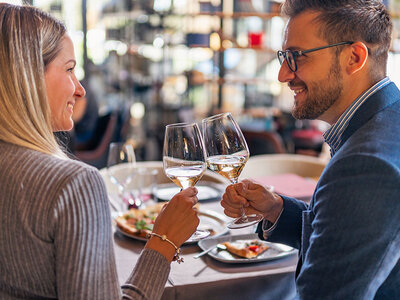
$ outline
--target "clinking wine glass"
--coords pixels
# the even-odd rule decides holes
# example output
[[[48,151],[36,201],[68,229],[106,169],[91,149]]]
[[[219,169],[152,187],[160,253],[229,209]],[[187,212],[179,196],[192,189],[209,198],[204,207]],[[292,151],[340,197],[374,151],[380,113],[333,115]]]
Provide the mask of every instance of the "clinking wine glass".
[[[222,113],[202,120],[203,134],[207,159],[207,165],[209,169],[225,177],[230,180],[232,184],[237,183],[239,176],[247,161],[250,155],[246,141],[238,125],[230,113]],[[228,228],[233,229],[241,228],[253,225],[262,220],[262,215],[258,214],[246,215],[243,207],[242,210],[242,215],[238,218],[228,224]]]
[[[166,176],[182,189],[194,186],[196,183],[202,176],[206,169],[205,155],[203,142],[200,130],[197,124],[176,123],[178,124],[171,124],[166,126],[163,154],[163,166]],[[195,241],[206,237],[211,233],[207,230],[197,230],[189,239],[189,241]]]
[[[114,210],[121,212],[125,211],[129,208],[134,207],[138,207],[141,205],[140,200],[135,196],[133,192],[127,189],[137,174],[135,153],[132,145],[128,143],[110,143],[107,164],[107,172],[111,181],[118,189],[119,202],[117,203],[110,196],[110,203]]]

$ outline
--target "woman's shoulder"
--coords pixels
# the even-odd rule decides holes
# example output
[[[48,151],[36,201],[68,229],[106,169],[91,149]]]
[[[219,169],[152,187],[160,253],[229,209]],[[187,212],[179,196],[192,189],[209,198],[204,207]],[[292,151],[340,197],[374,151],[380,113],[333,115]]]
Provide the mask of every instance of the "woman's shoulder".
[[[25,177],[29,177],[38,181],[46,180],[47,184],[53,183],[58,185],[62,183],[83,177],[91,177],[95,180],[101,180],[101,175],[97,169],[82,162],[68,158],[61,158],[51,155],[16,145],[0,142],[0,151],[3,155],[0,159],[0,165],[3,170],[7,170],[11,173],[22,178]]]
[[[0,142],[0,178],[2,178],[0,185],[0,193],[6,198],[13,202],[18,203],[32,214],[47,211],[52,215],[54,211],[58,211],[57,215],[68,208],[75,210],[79,208],[84,208],[84,210],[103,209],[107,209],[108,203],[107,191],[102,177],[97,169],[81,162],[68,159],[63,159],[33,150],[22,147]]]

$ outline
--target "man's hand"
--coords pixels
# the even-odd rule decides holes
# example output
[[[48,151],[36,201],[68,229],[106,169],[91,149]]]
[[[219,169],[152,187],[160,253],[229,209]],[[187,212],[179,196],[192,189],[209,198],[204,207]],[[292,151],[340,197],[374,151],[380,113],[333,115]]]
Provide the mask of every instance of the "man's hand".
[[[222,198],[221,205],[225,208],[224,212],[227,216],[235,218],[241,216],[241,208],[244,207],[245,213],[249,215],[254,213],[263,215],[264,218],[274,223],[278,217],[283,207],[283,199],[278,195],[272,192],[263,186],[249,180],[243,180],[242,182],[228,186]]]

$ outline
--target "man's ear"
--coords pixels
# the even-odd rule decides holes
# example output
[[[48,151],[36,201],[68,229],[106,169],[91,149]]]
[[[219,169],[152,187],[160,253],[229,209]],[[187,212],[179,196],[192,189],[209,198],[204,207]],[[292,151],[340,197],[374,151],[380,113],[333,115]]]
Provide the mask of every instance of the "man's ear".
[[[368,57],[368,49],[366,45],[362,42],[354,42],[354,43],[350,45],[348,51],[348,58],[346,66],[346,70],[349,75],[351,75],[361,70],[365,65],[367,61]]]

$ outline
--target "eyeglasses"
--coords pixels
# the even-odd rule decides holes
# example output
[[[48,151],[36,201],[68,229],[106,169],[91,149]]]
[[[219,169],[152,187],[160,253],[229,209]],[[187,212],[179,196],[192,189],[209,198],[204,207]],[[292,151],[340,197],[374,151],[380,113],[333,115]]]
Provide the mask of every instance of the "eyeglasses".
[[[297,68],[296,57],[298,57],[307,53],[313,52],[332,47],[349,44],[351,44],[354,42],[348,41],[344,42],[342,42],[325,46],[315,48],[301,51],[300,50],[296,51],[290,50],[281,51],[277,51],[277,53],[278,59],[281,65],[286,60],[287,63],[289,67],[292,72],[296,72]]]

